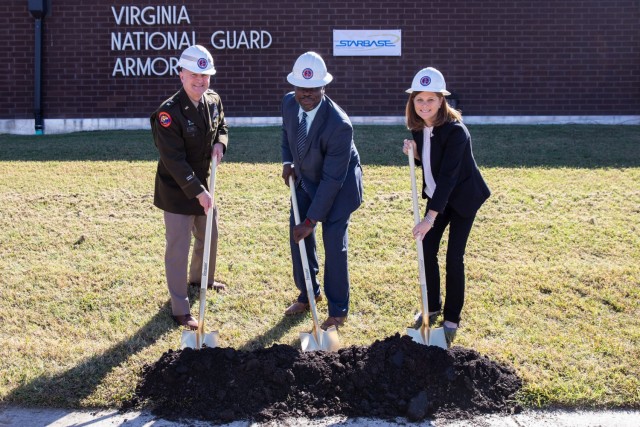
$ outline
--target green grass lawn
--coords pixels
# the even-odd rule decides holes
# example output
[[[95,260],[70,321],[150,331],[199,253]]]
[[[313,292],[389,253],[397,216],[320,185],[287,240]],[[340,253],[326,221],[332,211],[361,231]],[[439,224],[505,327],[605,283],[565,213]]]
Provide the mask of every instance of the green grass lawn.
[[[559,125],[555,126],[470,126],[476,158],[493,194],[478,214],[467,251],[467,298],[457,343],[512,365],[526,382],[519,401],[527,406],[640,407],[640,126]],[[172,323],[163,272],[164,228],[161,212],[152,205],[157,154],[148,130],[35,136],[0,135],[0,401],[23,405],[75,407],[117,407],[133,392],[143,364],[155,362],[164,351],[179,348],[180,330]],[[221,216],[217,279],[229,284],[226,294],[208,294],[207,329],[220,331],[222,345],[247,351],[283,342],[299,348],[298,333],[310,329],[310,317],[287,319],[281,314],[297,294],[292,281],[288,240],[289,191],[281,179],[279,128],[231,128],[229,150],[218,173],[216,198]],[[364,165],[365,202],[353,216],[350,234],[351,309],[348,324],[339,332],[342,346],[365,345],[407,329],[420,305],[415,245],[410,232],[413,221],[408,161],[401,151],[402,140],[410,135],[400,126],[355,126],[355,138]],[[326,303],[319,304],[320,316],[326,315]]]

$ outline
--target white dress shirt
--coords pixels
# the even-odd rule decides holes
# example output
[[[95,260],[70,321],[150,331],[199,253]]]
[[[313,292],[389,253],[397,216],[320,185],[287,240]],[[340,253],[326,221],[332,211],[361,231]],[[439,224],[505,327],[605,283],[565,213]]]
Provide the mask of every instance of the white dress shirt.
[[[433,127],[425,127],[424,132],[423,147],[421,155],[421,159],[423,171],[423,178],[426,185],[426,192],[428,197],[432,199],[436,186],[436,184],[432,173],[430,159],[431,143],[431,139]]]
[[[309,130],[317,112],[324,101],[322,100],[314,109],[308,112],[306,112],[307,116],[306,120],[307,128],[307,135],[309,132]],[[298,114],[299,124],[302,119],[302,114],[304,111],[300,106]],[[292,162],[285,161],[283,164],[284,165],[288,164],[292,164]]]

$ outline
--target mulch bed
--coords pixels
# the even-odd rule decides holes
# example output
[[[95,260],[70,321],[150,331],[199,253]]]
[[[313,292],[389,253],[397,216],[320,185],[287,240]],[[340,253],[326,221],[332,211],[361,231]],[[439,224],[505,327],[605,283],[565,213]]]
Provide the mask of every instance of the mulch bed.
[[[467,418],[480,414],[517,412],[519,408],[514,400],[514,394],[522,387],[522,381],[511,367],[495,362],[471,349],[455,346],[448,350],[416,344],[409,337],[396,334],[368,347],[352,346],[333,352],[305,352],[287,345],[278,345],[249,352],[225,348],[188,349],[165,352],[158,361],[145,367],[134,397],[124,406],[151,409],[154,414],[169,419],[192,418],[224,423],[239,420],[269,421],[293,417],[315,418],[336,415],[390,419],[404,417],[411,421],[440,417]]]

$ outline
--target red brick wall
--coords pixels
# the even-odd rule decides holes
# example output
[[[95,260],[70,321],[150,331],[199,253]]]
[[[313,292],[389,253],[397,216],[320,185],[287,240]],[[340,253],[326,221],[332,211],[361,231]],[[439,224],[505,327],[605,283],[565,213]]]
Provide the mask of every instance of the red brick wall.
[[[443,71],[449,88],[458,95],[465,115],[619,115],[640,113],[640,3],[636,0],[540,0],[535,2],[504,0],[399,1],[400,5],[381,1],[345,1],[301,2],[293,9],[288,1],[244,1],[196,0],[173,3],[186,5],[191,25],[117,26],[110,6],[130,6],[165,5],[157,0],[122,1],[51,0],[52,9],[44,21],[43,104],[44,118],[122,118],[145,117],[180,86],[177,76],[111,77],[116,57],[178,57],[181,50],[126,52],[111,51],[111,33],[121,31],[196,31],[197,41],[211,50],[218,71],[211,84],[222,96],[227,114],[234,117],[278,117],[280,97],[291,89],[285,78],[297,56],[310,49],[321,53],[335,78],[326,92],[353,116],[401,116],[406,98],[404,92],[416,71],[430,65]],[[0,34],[4,43],[0,55],[0,92],[5,100],[0,106],[0,119],[27,119],[33,117],[34,19],[29,15],[27,0],[2,0]],[[332,57],[332,29],[402,29],[402,57]],[[266,30],[274,38],[269,49],[215,50],[208,39],[215,30],[233,31]]]

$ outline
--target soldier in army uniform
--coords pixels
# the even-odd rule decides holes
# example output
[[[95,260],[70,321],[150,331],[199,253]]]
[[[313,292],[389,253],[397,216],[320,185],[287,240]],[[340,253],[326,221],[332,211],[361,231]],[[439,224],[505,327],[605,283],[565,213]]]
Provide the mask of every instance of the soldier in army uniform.
[[[216,73],[211,54],[201,45],[192,45],[182,53],[178,63],[182,88],[167,100],[150,117],[154,142],[160,154],[155,181],[154,205],[164,211],[166,245],[165,254],[165,268],[173,318],[178,324],[194,330],[198,325],[197,320],[191,316],[188,295],[188,284],[199,286],[202,269],[206,222],[206,214],[210,209],[214,209],[208,277],[208,286],[219,291],[225,286],[214,281],[218,234],[218,214],[208,187],[208,180],[212,155],[219,165],[226,150],[228,139],[228,127],[225,120],[220,96],[209,88],[210,76]],[[190,266],[188,260],[192,234],[194,243]]]

